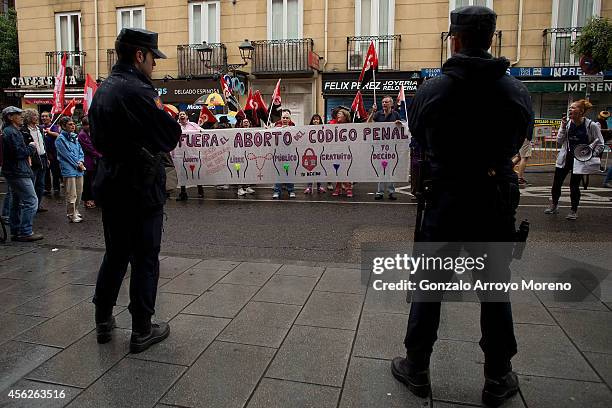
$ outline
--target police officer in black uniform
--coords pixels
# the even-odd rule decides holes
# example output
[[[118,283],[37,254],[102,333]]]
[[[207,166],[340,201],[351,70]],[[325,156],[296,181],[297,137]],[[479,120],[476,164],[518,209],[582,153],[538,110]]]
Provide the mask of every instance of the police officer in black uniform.
[[[131,353],[138,353],[168,337],[170,330],[167,323],[152,324],[159,276],[159,256],[161,242],[163,209],[165,201],[165,174],[162,158],[163,153],[173,151],[179,140],[182,128],[163,109],[163,105],[151,81],[155,58],[167,58],[158,48],[158,34],[142,29],[127,28],[120,31],[115,43],[118,60],[110,75],[101,85],[94,96],[89,114],[92,141],[102,156],[94,183],[94,193],[102,209],[106,251],[99,273],[93,302],[97,305],[95,315],[98,343],[110,342],[115,322],[112,313],[129,262],[131,266],[130,295],[129,310],[132,316]]]
[[[409,125],[412,135],[423,149],[427,166],[424,214],[415,234],[418,241],[463,243],[504,242],[516,241],[515,214],[519,198],[518,180],[510,161],[522,144],[532,117],[531,99],[523,83],[505,74],[510,62],[504,58],[494,58],[488,53],[496,25],[496,14],[486,7],[468,6],[452,11],[450,31],[453,56],[443,65],[442,74],[425,82],[416,93],[409,115]],[[509,300],[502,302],[481,302],[481,344],[485,357],[485,382],[482,397],[486,405],[498,406],[518,391],[518,380],[509,361],[517,351]],[[392,374],[416,395],[424,397],[430,394],[429,364],[440,320],[440,301],[418,302],[413,299],[405,341],[407,352],[406,358],[398,357],[392,361]]]

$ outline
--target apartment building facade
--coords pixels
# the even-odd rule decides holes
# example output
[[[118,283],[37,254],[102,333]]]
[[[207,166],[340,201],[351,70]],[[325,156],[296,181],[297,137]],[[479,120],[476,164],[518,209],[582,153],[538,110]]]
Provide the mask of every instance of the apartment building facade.
[[[395,95],[403,84],[409,99],[427,77],[439,75],[441,65],[449,55],[448,37],[449,11],[462,5],[485,5],[495,10],[499,17],[491,53],[508,58],[513,63],[509,73],[524,81],[531,90],[537,117],[559,117],[571,101],[588,93],[598,109],[612,108],[612,76],[606,75],[604,82],[589,84],[580,82],[577,56],[570,53],[569,46],[591,16],[612,17],[612,0],[396,0],[80,0],[19,0],[17,4],[20,57],[20,75],[5,92],[21,97],[23,105],[44,109],[50,105],[54,76],[63,52],[68,52],[67,99],[81,97],[86,74],[103,81],[115,63],[114,40],[122,27],[140,27],[159,32],[160,46],[169,59],[157,61],[154,82],[164,102],[174,104],[181,109],[195,108],[194,102],[219,89],[219,75],[228,75],[242,103],[249,89],[260,89],[268,100],[279,77],[284,107],[291,109],[296,124],[307,123],[313,113],[320,113],[328,118],[332,108],[338,105],[349,106],[357,89],[357,79],[369,44],[373,40],[378,51],[380,68],[375,84],[362,91],[367,105],[373,102],[373,86],[379,99],[385,94]],[[240,48],[246,38],[254,46],[249,59]]]

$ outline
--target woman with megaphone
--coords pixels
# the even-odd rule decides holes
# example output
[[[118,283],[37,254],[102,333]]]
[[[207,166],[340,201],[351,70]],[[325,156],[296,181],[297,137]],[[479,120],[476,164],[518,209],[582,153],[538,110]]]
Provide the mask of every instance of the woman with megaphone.
[[[567,175],[570,174],[570,188],[571,210],[565,219],[576,220],[580,196],[580,190],[579,186],[583,175],[599,173],[600,163],[599,156],[603,150],[603,139],[599,124],[585,117],[588,110],[592,108],[592,103],[583,99],[571,103],[569,110],[569,122],[564,114],[562,118],[562,123],[557,136],[557,140],[560,147],[557,159],[553,183],[551,191],[552,197],[552,205],[545,210],[545,214],[557,214],[559,210],[559,199],[561,195],[561,187]]]

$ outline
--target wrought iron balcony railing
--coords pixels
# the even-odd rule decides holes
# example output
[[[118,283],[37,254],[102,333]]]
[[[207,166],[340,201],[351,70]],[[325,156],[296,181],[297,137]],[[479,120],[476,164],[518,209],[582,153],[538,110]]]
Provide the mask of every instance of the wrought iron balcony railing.
[[[347,71],[361,71],[369,46],[372,41],[376,49],[379,62],[379,70],[391,70],[400,71],[400,51],[401,35],[385,35],[383,36],[365,36],[347,37]]]
[[[66,69],[66,76],[74,76],[77,82],[85,81],[85,59],[86,53],[81,51],[51,51],[45,53],[46,61],[46,72],[47,76],[56,76],[64,54],[67,54]]]
[[[115,64],[117,61],[117,55],[115,49],[107,49],[107,73],[110,74],[112,70],[112,68]]]
[[[580,35],[582,27],[569,27],[567,28],[548,28],[543,30],[542,45],[542,66],[549,66],[553,67],[566,66],[577,66],[579,63],[579,56],[574,55],[570,49],[571,45]]]
[[[313,52],[314,42],[310,37],[303,39],[293,39],[253,41],[254,50],[252,56],[252,67],[251,72],[255,75],[276,74],[280,73],[289,74],[313,74],[314,70],[309,62],[309,58],[315,57],[318,64],[318,56]]]
[[[441,38],[440,55],[440,66],[442,66],[449,56],[450,46],[448,40],[449,36],[449,32],[442,32],[440,38]],[[495,57],[501,57],[502,37],[502,30],[498,30],[494,32],[493,40],[489,52]]]
[[[221,43],[208,43],[213,50],[210,63],[206,64],[202,61],[201,52],[197,49],[203,45],[199,44],[177,45],[178,75],[179,78],[205,77],[217,74],[216,67],[221,66],[227,63],[227,53],[225,44]]]

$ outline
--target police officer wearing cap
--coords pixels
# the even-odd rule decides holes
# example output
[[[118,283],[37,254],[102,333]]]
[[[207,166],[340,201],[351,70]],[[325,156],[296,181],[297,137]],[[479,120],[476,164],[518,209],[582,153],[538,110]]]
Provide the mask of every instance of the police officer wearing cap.
[[[426,81],[418,90],[409,113],[409,127],[412,135],[422,148],[428,165],[424,175],[427,188],[424,192],[424,213],[416,228],[415,240],[427,242],[453,242],[451,246],[465,243],[512,242],[516,239],[515,216],[519,198],[518,180],[510,161],[522,144],[532,117],[532,107],[528,91],[522,83],[506,74],[510,62],[504,58],[494,58],[488,53],[496,25],[496,14],[486,7],[468,6],[451,11],[450,39],[453,55],[443,66],[441,75]],[[485,355],[483,401],[488,406],[498,406],[518,391],[518,380],[509,360],[517,353],[510,302],[506,301],[481,303],[481,347]],[[440,301],[419,302],[413,298],[405,341],[406,357],[396,357],[392,362],[392,374],[417,396],[425,397],[431,393],[429,366],[440,320]],[[509,280],[509,260],[501,274]]]
[[[88,114],[93,144],[102,155],[94,183],[94,194],[102,209],[106,252],[100,268],[93,301],[96,306],[95,316],[98,343],[110,342],[115,322],[112,312],[129,263],[131,267],[129,310],[132,316],[132,332],[130,347],[131,353],[139,353],[168,337],[170,330],[167,323],[152,324],[159,276],[159,256],[161,242],[163,209],[165,201],[165,173],[161,156],[177,147],[182,128],[163,109],[163,105],[151,81],[156,58],[167,58],[158,48],[158,34],[142,29],[127,28],[120,31],[115,43],[118,60],[109,77],[101,84],[94,97]]]

